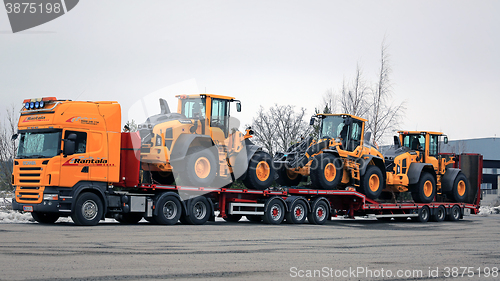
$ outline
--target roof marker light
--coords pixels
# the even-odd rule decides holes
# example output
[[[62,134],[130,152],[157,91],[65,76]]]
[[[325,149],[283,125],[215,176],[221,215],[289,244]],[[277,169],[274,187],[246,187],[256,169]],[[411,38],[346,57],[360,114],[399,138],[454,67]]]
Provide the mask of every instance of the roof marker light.
[[[30,105],[30,109],[33,109],[34,107],[34,102],[31,102]]]
[[[43,100],[39,102],[40,109],[41,108],[45,107],[44,106],[44,101]]]
[[[39,107],[39,103],[37,100],[35,103],[35,108],[38,109]]]
[[[25,109],[29,109],[30,105],[29,101],[28,103],[27,101],[25,104]]]

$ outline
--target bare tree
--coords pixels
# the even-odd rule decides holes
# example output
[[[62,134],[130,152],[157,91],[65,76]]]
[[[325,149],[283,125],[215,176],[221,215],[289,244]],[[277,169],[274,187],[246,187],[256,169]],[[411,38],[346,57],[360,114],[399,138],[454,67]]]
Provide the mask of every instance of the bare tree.
[[[337,98],[335,94],[334,93],[332,88],[329,88],[324,94],[322,98],[322,103],[320,107],[321,108],[323,108],[323,112],[321,113],[325,113],[328,114],[333,113],[336,111],[337,103]]]
[[[135,121],[134,119],[127,121],[122,131],[125,132],[137,132],[138,128],[138,126]]]
[[[341,92],[341,98],[340,102],[342,113],[350,114],[361,117],[365,117],[369,109],[367,104],[366,99],[369,93],[369,89],[366,84],[363,78],[362,71],[358,63],[356,70],[356,75],[351,83],[346,83],[345,79],[344,79]]]
[[[14,157],[17,150],[17,142],[12,140],[12,135],[16,132],[17,128],[17,122],[19,117],[15,109],[15,105],[11,105],[10,107],[6,109],[4,116],[0,116],[0,118],[3,117],[3,119],[0,123],[0,189],[5,190],[12,190],[11,177]]]
[[[262,106],[260,108],[257,117],[253,119],[252,126],[255,133],[255,142],[261,145],[272,155],[279,151],[284,151],[291,145],[302,137],[306,137],[312,132],[312,128],[303,120],[306,112],[306,111],[303,107],[296,113],[294,106],[288,105],[278,105],[276,104],[266,112]]]
[[[392,70],[389,64],[389,56],[387,52],[387,46],[384,39],[382,43],[381,52],[381,62],[377,81],[370,95],[371,99],[371,104],[367,116],[369,129],[372,133],[373,140],[376,142],[380,141],[385,134],[394,131],[399,126],[402,115],[405,109],[404,103],[394,104],[389,104],[389,101],[392,96],[392,87],[390,77]]]

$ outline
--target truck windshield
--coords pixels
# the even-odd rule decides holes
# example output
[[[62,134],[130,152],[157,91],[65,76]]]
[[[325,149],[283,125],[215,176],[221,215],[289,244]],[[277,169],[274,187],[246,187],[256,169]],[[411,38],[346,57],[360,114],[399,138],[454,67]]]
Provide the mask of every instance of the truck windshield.
[[[38,131],[25,131],[19,133],[20,137],[19,145],[17,154],[16,158],[49,158],[53,157],[57,155],[60,148],[61,138],[61,131],[59,130],[42,131],[36,130]]]
[[[206,102],[205,98],[193,98],[189,99],[186,99],[182,100],[182,112],[181,112],[186,118],[193,119],[193,118],[204,119],[206,118],[205,112],[205,106]]]
[[[340,137],[340,133],[341,133],[344,126],[344,117],[340,116],[327,116],[323,119],[322,123],[322,127],[321,130],[320,139],[327,138],[327,137],[332,138],[336,138]]]

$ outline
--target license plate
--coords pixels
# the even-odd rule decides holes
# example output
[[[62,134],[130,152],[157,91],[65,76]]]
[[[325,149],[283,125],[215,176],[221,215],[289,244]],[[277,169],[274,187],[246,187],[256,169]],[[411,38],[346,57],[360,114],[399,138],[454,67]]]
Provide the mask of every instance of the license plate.
[[[33,206],[23,206],[23,211],[28,212],[33,212]]]

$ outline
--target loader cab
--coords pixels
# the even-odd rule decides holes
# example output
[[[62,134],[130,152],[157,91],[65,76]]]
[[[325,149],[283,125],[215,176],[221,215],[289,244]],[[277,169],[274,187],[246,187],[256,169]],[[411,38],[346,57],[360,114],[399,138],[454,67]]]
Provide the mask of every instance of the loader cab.
[[[342,144],[341,149],[352,152],[362,143],[363,139],[364,126],[365,120],[351,115],[341,114],[320,114],[316,116],[321,118],[320,132],[319,137],[320,140],[330,138],[339,140]]]
[[[443,133],[435,132],[419,131],[413,132],[403,131],[399,133],[402,146],[409,148],[411,150],[419,153],[419,162],[424,163],[429,163],[433,165],[436,170],[439,168],[439,141],[441,136],[445,137],[444,138],[444,142],[447,143],[447,137],[442,134]]]

